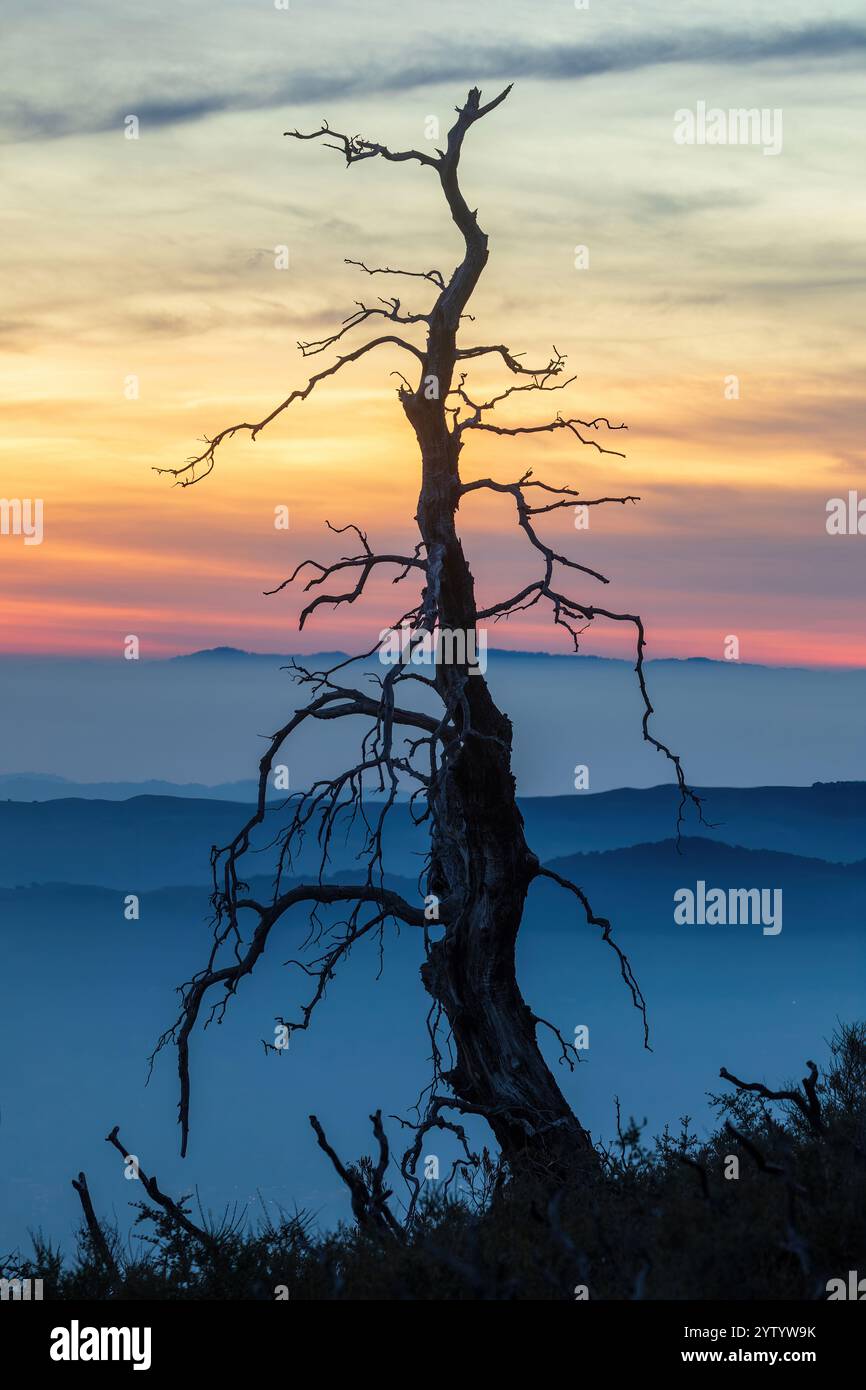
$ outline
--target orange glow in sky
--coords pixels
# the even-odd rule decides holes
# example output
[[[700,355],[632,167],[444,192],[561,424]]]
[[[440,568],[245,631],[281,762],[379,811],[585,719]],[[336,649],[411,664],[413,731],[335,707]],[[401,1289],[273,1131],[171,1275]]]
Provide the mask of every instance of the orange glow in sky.
[[[264,597],[304,558],[335,559],[353,542],[324,528],[357,522],[375,545],[412,553],[419,459],[395,395],[396,373],[418,368],[398,347],[375,352],[278,418],[253,444],[245,434],[222,447],[213,476],[185,492],[152,470],[178,465],[220,427],[262,416],[331,357],[301,358],[296,341],[326,337],[361,299],[399,292],[405,309],[426,306],[431,287],[421,280],[381,283],[344,262],[450,270],[460,247],[429,169],[370,161],[346,171],[336,153],[283,139],[284,129],[318,123],[323,102],[333,124],[401,145],[422,143],[432,113],[446,125],[467,81],[408,75],[399,89],[369,72],[352,90],[326,89],[322,51],[338,66],[349,36],[314,12],[294,15],[290,50],[274,54],[274,17],[246,18],[241,52],[228,10],[204,32],[195,70],[210,72],[199,115],[168,110],[167,34],[158,41],[139,16],[121,17],[99,52],[80,53],[77,68],[93,64],[92,119],[62,122],[62,74],[54,68],[21,98],[5,162],[9,290],[0,335],[3,379],[0,496],[43,500],[43,543],[0,534],[4,598],[0,652],[107,654],[136,632],[146,658],[219,645],[280,652],[358,647],[413,604],[414,580],[372,583],[367,601],[322,613],[298,636],[299,592]],[[639,493],[640,505],[593,510],[590,531],[575,531],[569,511],[551,515],[538,527],[554,545],[611,577],[610,586],[569,575],[574,596],[645,616],[651,655],[720,655],[727,635],[738,635],[742,660],[801,665],[864,665],[862,598],[866,536],[827,536],[826,501],[866,485],[861,442],[862,329],[852,286],[862,241],[863,192],[849,170],[864,134],[848,128],[844,152],[835,142],[835,115],[855,78],[840,59],[831,89],[791,79],[770,61],[741,73],[722,56],[701,66],[647,62],[582,80],[552,80],[530,70],[517,5],[498,5],[497,53],[514,44],[517,83],[507,102],[472,135],[461,172],[466,192],[491,240],[491,257],[464,331],[464,344],[502,342],[544,364],[556,343],[578,378],[552,409],[629,423],[608,441],[627,458],[604,457],[569,438],[470,439],[462,459],[464,476],[513,480],[525,472],[596,495]],[[467,499],[460,516],[482,603],[496,600],[538,572],[508,499]],[[709,93],[721,106],[749,101],[786,111],[786,144],[776,159],[751,148],[682,148],[671,139],[672,111]],[[566,650],[566,635],[539,608],[490,630],[490,645]],[[595,43],[594,20],[543,12],[536,30],[538,52]],[[527,396],[502,408],[506,423],[548,419],[552,400]],[[481,393],[511,384],[498,358],[475,364],[469,383]],[[586,634],[583,651],[621,652],[623,637],[598,625]],[[407,18],[403,49],[423,52],[423,22]],[[281,91],[254,100],[260,79],[279,68]],[[139,139],[125,138],[122,113],[141,110]],[[464,19],[448,0],[456,50]],[[277,506],[289,507],[290,529],[274,528]],[[588,247],[589,266],[577,268],[575,247]]]

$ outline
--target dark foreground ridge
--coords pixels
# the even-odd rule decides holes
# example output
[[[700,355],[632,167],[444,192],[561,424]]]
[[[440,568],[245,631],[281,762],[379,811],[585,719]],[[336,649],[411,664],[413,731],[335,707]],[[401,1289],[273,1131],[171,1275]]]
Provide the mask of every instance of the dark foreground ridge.
[[[354,1220],[328,1235],[316,1232],[314,1213],[296,1211],[253,1228],[237,1211],[207,1218],[188,1198],[173,1199],[141,1168],[146,1198],[137,1205],[137,1236],[127,1243],[99,1219],[83,1172],[73,1180],[85,1214],[72,1258],[37,1237],[32,1255],[8,1257],[0,1270],[7,1279],[42,1279],[45,1300],[689,1300],[797,1300],[850,1299],[850,1270],[866,1271],[866,1024],[838,1029],[822,1070],[809,1060],[803,1081],[775,1090],[722,1069],[716,1132],[703,1144],[690,1132],[688,1117],[647,1144],[636,1121],[620,1122],[617,1142],[601,1150],[598,1176],[555,1190],[495,1163],[487,1152],[426,1183],[409,1221],[402,1217],[391,1190],[390,1152],[381,1113],[372,1116],[377,1154],[344,1165],[311,1116],[319,1143],[351,1191]],[[106,1140],[127,1155],[116,1129]]]

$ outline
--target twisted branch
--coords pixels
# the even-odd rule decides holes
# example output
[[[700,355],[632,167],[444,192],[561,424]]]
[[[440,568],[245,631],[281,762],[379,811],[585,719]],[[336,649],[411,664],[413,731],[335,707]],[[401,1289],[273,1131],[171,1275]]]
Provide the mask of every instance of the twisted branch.
[[[815,1134],[820,1135],[825,1132],[820,1101],[817,1094],[818,1072],[816,1064],[808,1059],[806,1065],[808,1071],[802,1082],[802,1092],[787,1090],[772,1091],[762,1083],[741,1081],[722,1066],[719,1076],[732,1083],[740,1092],[753,1092],[765,1099],[776,1101],[784,1101],[794,1105]]]

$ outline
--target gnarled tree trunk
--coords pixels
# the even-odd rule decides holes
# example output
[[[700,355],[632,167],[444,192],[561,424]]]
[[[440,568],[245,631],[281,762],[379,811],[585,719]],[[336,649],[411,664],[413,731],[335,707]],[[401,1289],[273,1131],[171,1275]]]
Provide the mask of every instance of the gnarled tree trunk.
[[[438,664],[435,679],[446,708],[452,710],[461,746],[429,797],[433,828],[428,888],[447,902],[450,917],[443,939],[432,943],[421,973],[426,989],[448,1017],[457,1061],[444,1077],[461,1101],[485,1114],[510,1167],[531,1159],[533,1166],[559,1172],[593,1151],[590,1139],[574,1116],[538,1047],[535,1016],[522,998],[516,977],[515,949],[528,889],[539,864],[526,842],[511,767],[512,728],[509,719],[497,708],[481,671],[466,664]],[[465,240],[466,256],[432,310],[421,384],[415,393],[402,392],[404,410],[416,433],[422,459],[422,483],[416,518],[428,558],[428,590],[440,629],[475,635],[477,612],[473,578],[454,524],[460,498],[460,436],[450,430],[445,408],[456,367],[459,322],[488,258],[488,239],[464,201],[457,182],[455,162],[441,181],[453,216]]]
[[[380,681],[381,698],[342,683],[347,660],[326,673],[298,671],[315,695],[274,735],[261,762],[257,810],[228,847],[214,852],[215,943],[207,966],[186,984],[180,1018],[163,1038],[177,1042],[181,1085],[180,1115],[185,1153],[189,1124],[189,1038],[204,1002],[214,987],[225,991],[217,1015],[260,957],[273,927],[296,905],[352,905],[348,919],[317,930],[311,939],[328,947],[306,970],[317,982],[314,995],[288,1029],[306,1028],[338,965],[361,938],[391,920],[426,929],[425,911],[384,885],[382,825],[407,777],[427,800],[431,830],[428,893],[441,901],[441,935],[429,942],[421,976],[433,1002],[434,1081],[401,1171],[419,1192],[414,1174],[425,1133],[437,1126],[457,1133],[470,1157],[462,1127],[444,1118],[450,1108],[488,1120],[511,1172],[538,1171],[560,1180],[568,1171],[595,1169],[595,1149],[564,1098],[536,1043],[537,1019],[521,996],[515,973],[515,948],[529,886],[542,873],[572,894],[618,957],[621,974],[647,1027],[643,998],[605,919],[596,917],[579,886],[541,865],[526,843],[511,768],[511,724],[494,702],[482,672],[452,651],[450,661],[438,661],[432,683],[443,707],[436,716],[397,704],[395,691],[412,677],[395,669]],[[355,602],[377,566],[399,566],[398,580],[423,573],[422,599],[410,614],[415,635],[462,634],[466,650],[485,617],[502,617],[543,599],[577,646],[578,631],[598,617],[634,626],[637,636],[637,676],[644,704],[643,737],[674,764],[682,800],[691,797],[678,758],[649,732],[650,705],[643,674],[644,631],[640,617],[588,605],[563,593],[554,574],[559,566],[606,584],[605,576],[552,550],[535,531],[535,516],[571,506],[635,502],[634,496],[586,499],[570,486],[553,487],[525,473],[515,483],[460,479],[462,443],[476,430],[511,435],[563,430],[602,453],[614,453],[591,436],[600,429],[623,429],[603,417],[587,420],[557,416],[552,422],[523,427],[490,423],[490,413],[512,393],[558,390],[565,359],[556,351],[545,368],[527,368],[503,345],[461,347],[457,331],[488,258],[488,240],[460,191],[458,168],[464,137],[473,124],[504,102],[510,87],[484,106],[473,88],[449,133],[445,151],[393,151],[377,143],[322,127],[297,139],[323,139],[351,164],[372,158],[433,168],[464,246],[464,256],[448,280],[440,272],[361,267],[370,276],[407,276],[437,288],[436,300],[428,312],[407,313],[396,296],[358,309],[331,338],[299,345],[305,357],[324,351],[374,316],[387,320],[389,331],[338,357],[257,423],[236,423],[207,440],[204,452],[171,472],[182,486],[193,484],[212,470],[218,445],[242,431],[254,438],[277,416],[339,370],[384,344],[401,349],[419,372],[416,386],[402,374],[398,397],[417,439],[423,472],[417,513],[420,541],[412,556],[376,554],[356,525],[339,528],[357,534],[362,549],[327,566],[305,560],[291,578],[314,565],[306,590],[355,571],[356,588],[311,599],[301,614],[301,627],[317,606]],[[240,865],[253,829],[267,818],[268,780],[281,747],[305,721],[371,717],[359,765],[300,794],[289,827],[280,832],[285,853],[317,822],[324,847],[321,876],[261,903],[248,896]],[[543,559],[542,576],[516,594],[480,610],[455,523],[461,499],[482,488],[513,498],[521,534]],[[367,818],[369,858],[364,882],[324,882],[329,839],[350,792],[350,806],[364,800],[365,779],[375,775],[388,794],[371,825]],[[475,402],[466,390],[464,364],[485,356],[497,356],[518,382],[488,401]],[[381,1220],[388,1143],[377,1119],[380,1155],[370,1199]],[[436,1037],[439,1009],[448,1020],[456,1060],[443,1072]],[[393,330],[392,324],[426,326],[423,348]],[[394,750],[399,730],[411,730],[406,754]],[[414,760],[422,744],[431,754],[426,772]],[[254,929],[248,937],[241,922],[253,913]]]

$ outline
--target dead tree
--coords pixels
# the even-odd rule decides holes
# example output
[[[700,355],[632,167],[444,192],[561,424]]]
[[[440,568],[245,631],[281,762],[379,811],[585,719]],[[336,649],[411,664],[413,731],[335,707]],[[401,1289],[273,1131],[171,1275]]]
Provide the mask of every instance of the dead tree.
[[[258,807],[230,845],[213,852],[215,929],[208,965],[183,987],[180,1017],[159,1043],[176,1042],[179,1062],[182,1152],[186,1152],[190,1119],[189,1041],[201,1012],[221,1018],[229,999],[263,954],[272,931],[295,906],[310,908],[315,959],[298,962],[315,983],[309,1002],[288,1029],[305,1029],[336,970],[357,942],[395,922],[417,928],[426,948],[420,975],[433,1003],[427,1020],[435,1075],[419,1104],[414,1141],[402,1169],[411,1187],[423,1137],[431,1128],[451,1129],[469,1151],[460,1118],[479,1115],[488,1123],[510,1170],[531,1168],[556,1177],[595,1167],[593,1140],[572,1112],[536,1041],[539,1020],[521,996],[515,971],[515,946],[529,886],[540,877],[550,878],[574,898],[586,919],[612,947],[647,1037],[645,1003],[626,957],[578,885],[543,867],[526,842],[511,767],[512,728],[470,660],[438,661],[428,678],[413,665],[395,664],[366,692],[347,679],[347,668],[374,655],[375,648],[325,671],[295,670],[311,697],[272,738],[260,765]],[[302,611],[300,627],[318,607],[354,603],[379,568],[397,568],[395,580],[418,579],[419,598],[402,618],[419,644],[444,631],[474,636],[479,626],[543,603],[577,648],[579,633],[598,618],[633,627],[636,645],[636,675],[643,701],[643,737],[672,762],[680,792],[680,819],[691,793],[678,757],[652,734],[643,660],[645,640],[641,616],[611,610],[566,594],[559,575],[565,571],[604,585],[605,576],[553,550],[537,533],[538,518],[567,507],[636,502],[636,497],[583,498],[572,486],[552,486],[525,472],[516,481],[462,480],[462,449],[479,432],[519,437],[560,431],[606,455],[605,433],[626,428],[601,417],[583,419],[562,413],[540,423],[501,425],[495,408],[520,393],[538,395],[567,388],[564,357],[555,349],[547,364],[530,368],[504,344],[462,345],[458,340],[471,297],[488,260],[488,238],[465,199],[458,176],[462,147],[470,130],[506,100],[510,86],[485,105],[473,87],[439,151],[397,150],[323,125],[309,133],[285,132],[297,140],[320,140],[352,165],[371,159],[419,165],[438,179],[448,211],[463,241],[462,259],[448,278],[437,270],[401,270],[349,261],[370,277],[407,277],[436,296],[426,312],[408,312],[397,295],[359,306],[334,335],[298,346],[305,357],[326,352],[359,327],[382,319],[385,331],[337,357],[258,421],[234,424],[205,440],[203,451],[178,468],[160,470],[187,487],[211,473],[220,444],[242,433],[252,438],[331,376],[385,346],[406,359],[396,394],[421,454],[421,484],[416,517],[420,538],[411,554],[377,553],[356,525],[339,528],[357,537],[358,550],[329,565],[306,560],[279,588],[303,576],[306,591],[319,590]],[[370,722],[356,765],[289,800],[292,815],[280,830],[281,860],[272,900],[260,902],[249,896],[242,861],[255,829],[275,813],[265,803],[274,759],[289,739],[309,722],[362,717]],[[483,490],[512,497],[522,536],[539,555],[539,577],[513,594],[480,607],[456,523],[462,498]],[[439,930],[432,929],[422,907],[385,886],[382,839],[386,818],[407,784],[414,818],[430,827],[425,891],[439,900]],[[326,882],[329,845],[338,819],[349,814],[365,827],[366,868],[353,886]],[[316,881],[286,888],[283,875],[306,831],[319,836],[323,865]],[[468,384],[470,363],[497,358],[514,381],[485,401]],[[343,921],[322,920],[320,908],[345,907]],[[320,587],[346,576],[350,587],[333,593]],[[401,330],[424,329],[420,347]]]

